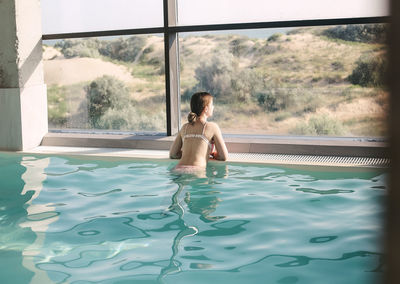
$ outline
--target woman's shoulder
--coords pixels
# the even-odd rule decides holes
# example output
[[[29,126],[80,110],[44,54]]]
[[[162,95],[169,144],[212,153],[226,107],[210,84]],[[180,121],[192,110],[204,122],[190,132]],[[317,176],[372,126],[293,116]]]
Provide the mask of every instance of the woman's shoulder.
[[[184,123],[181,127],[181,131],[187,128],[189,124],[190,126],[190,123],[188,122],[186,123]]]
[[[207,128],[213,129],[214,130],[218,130],[220,129],[217,123],[213,122],[207,122]]]
[[[185,130],[187,127],[188,123],[186,123],[182,125],[178,134],[179,135],[183,136],[181,135],[183,135]]]

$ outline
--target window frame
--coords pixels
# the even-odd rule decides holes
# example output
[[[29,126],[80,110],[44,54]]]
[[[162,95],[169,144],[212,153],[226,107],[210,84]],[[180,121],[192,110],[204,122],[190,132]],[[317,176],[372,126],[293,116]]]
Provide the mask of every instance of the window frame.
[[[254,29],[277,28],[305,27],[312,26],[344,25],[353,24],[365,24],[390,23],[390,16],[347,18],[305,20],[283,21],[222,24],[179,26],[177,24],[177,5],[176,0],[163,0],[163,19],[164,26],[160,27],[129,29],[100,31],[80,32],[67,33],[47,34],[42,34],[42,40],[50,40],[80,38],[110,36],[119,36],[149,34],[158,34],[162,33],[164,36],[164,45],[165,83],[166,105],[166,136],[174,136],[179,130],[181,126],[179,67],[179,32],[196,32],[213,31],[236,30]],[[315,140],[320,139],[315,136]]]

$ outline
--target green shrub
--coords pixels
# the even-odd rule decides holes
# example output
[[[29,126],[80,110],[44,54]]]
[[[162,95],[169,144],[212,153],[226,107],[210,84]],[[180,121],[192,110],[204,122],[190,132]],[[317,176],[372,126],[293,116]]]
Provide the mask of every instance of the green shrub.
[[[273,45],[269,45],[268,43],[260,50],[261,56],[264,55],[269,55],[275,53],[280,50],[280,46]]]
[[[248,44],[247,43],[248,38],[244,37],[238,37],[240,38],[236,38],[229,42],[229,49],[231,53],[235,56],[239,57],[244,55],[248,52],[249,48]]]
[[[266,111],[270,112],[274,112],[286,109],[296,104],[296,99],[297,95],[296,91],[291,88],[268,88],[261,92],[255,93],[255,97],[259,106],[263,108]]]
[[[126,39],[124,38],[119,38],[115,40],[109,41],[104,41],[102,45],[99,48],[99,53],[110,58],[118,60],[127,62],[131,62],[135,61],[137,57],[145,45],[146,41],[145,37],[139,36],[133,36]]]
[[[267,111],[274,112],[275,112],[281,109],[282,107],[277,101],[277,97],[274,93],[270,92],[262,92],[256,94],[256,99],[259,106],[260,106]]]
[[[264,86],[262,78],[260,74],[251,69],[239,69],[234,71],[231,75],[231,86],[233,93],[232,100],[239,102],[249,102],[253,98],[255,94],[261,90]]]
[[[98,52],[86,46],[82,45],[77,45],[75,46],[70,48],[64,51],[64,55],[66,58],[79,57],[85,57],[94,58],[99,56]]]
[[[81,57],[97,57],[100,55],[98,49],[98,48],[101,43],[98,39],[85,39],[75,40],[67,39],[56,43],[54,47],[60,48],[61,52],[66,58]]]
[[[284,88],[282,87],[278,88],[274,87],[268,87],[261,92],[256,93],[255,98],[259,106],[267,112],[276,112],[283,111],[292,113],[292,115],[299,116],[303,115],[303,113],[307,113],[314,112],[323,104],[323,99],[321,94],[316,92],[312,89],[295,88],[291,87]]]
[[[189,102],[191,98],[191,97],[196,91],[196,89],[192,88],[188,88],[186,89],[185,89],[181,95],[181,98],[182,102]]]
[[[266,41],[270,42],[274,42],[278,40],[278,39],[283,35],[279,33],[276,33],[272,35],[268,38],[268,40]]]
[[[352,84],[359,85],[365,87],[379,87],[384,85],[385,83],[387,65],[385,57],[381,56],[374,56],[370,55],[368,56],[364,56],[360,57],[356,64],[356,68],[352,72],[348,79]]]
[[[331,63],[331,66],[333,70],[338,71],[343,71],[344,69],[344,64],[342,62],[338,61],[335,61]]]
[[[338,74],[333,74],[335,73],[331,74],[325,77],[325,81],[329,84],[334,84],[341,83],[343,82],[343,78]]]
[[[60,87],[56,85],[48,86],[47,92],[48,110],[48,119],[52,126],[56,127],[60,127],[64,125],[67,121],[67,114],[68,116],[67,107],[66,96],[65,91],[66,93],[65,87]]]
[[[310,118],[308,122],[302,123],[297,124],[295,128],[291,132],[292,134],[301,135],[343,135],[344,131],[343,125],[338,121],[326,115],[320,115],[318,116],[314,116]]]
[[[384,43],[386,40],[386,35],[388,30],[388,26],[384,24],[367,24],[363,25],[352,25],[338,26],[331,28],[326,29],[322,34],[331,38],[339,39],[347,41],[361,42],[370,43]]]
[[[88,99],[88,113],[90,122],[93,127],[97,127],[98,122],[101,116],[105,114],[108,109],[121,109],[130,104],[129,93],[128,89],[123,82],[114,77],[105,75],[105,76],[98,78],[85,87],[86,94]]]
[[[229,100],[232,94],[231,81],[230,75],[232,74],[233,70],[233,58],[232,54],[225,52],[227,53],[219,53],[218,55],[214,55],[210,60],[203,62],[195,69],[195,77],[198,82],[194,89],[207,91],[214,95],[217,98],[223,100]]]
[[[278,114],[277,114],[274,120],[277,122],[283,121],[293,116],[292,115],[290,112],[283,112]]]
[[[209,61],[203,62],[195,70],[195,77],[198,82],[193,88],[184,92],[183,97],[186,98],[191,93],[201,90],[207,91],[214,95],[221,102],[227,103],[238,102],[249,102],[255,93],[257,91],[263,87],[263,82],[261,79],[260,75],[251,69],[240,68],[231,53],[226,52],[222,52],[213,56]]]
[[[301,115],[304,113],[308,113],[315,112],[319,107],[325,103],[321,95],[310,92],[307,90],[303,90],[302,94],[297,95],[294,99],[295,99],[294,105],[298,110],[298,114]]]
[[[100,40],[96,38],[84,39],[63,40],[55,44],[55,47],[60,48],[61,51],[66,58],[79,57],[98,57],[101,55],[125,62],[131,62],[135,61],[145,46],[146,40],[143,36],[133,36],[128,38],[120,38],[112,40]],[[143,51],[142,56],[153,51],[152,47],[150,46]]]
[[[154,108],[150,107],[148,103],[143,107],[136,106],[130,98],[128,89],[122,81],[110,76],[103,76],[95,80],[85,87],[88,99],[88,114],[91,127],[99,129],[108,129],[130,131],[153,131],[163,131],[165,128],[165,112],[161,111],[155,113]],[[144,110],[149,108],[151,111]]]
[[[164,63],[161,58],[155,57],[150,58],[147,62],[148,64],[156,66],[162,66],[160,65]]]
[[[104,129],[108,129],[130,131],[161,131],[165,130],[165,113],[161,111],[162,112],[151,113],[142,111],[135,107],[127,106],[120,109],[108,109],[100,118],[97,123],[97,128]]]
[[[148,47],[143,50],[143,54],[148,54],[154,51],[154,46],[152,45]]]
[[[318,75],[314,76],[313,76],[311,80],[312,83],[315,83],[320,81],[324,78],[322,76]]]

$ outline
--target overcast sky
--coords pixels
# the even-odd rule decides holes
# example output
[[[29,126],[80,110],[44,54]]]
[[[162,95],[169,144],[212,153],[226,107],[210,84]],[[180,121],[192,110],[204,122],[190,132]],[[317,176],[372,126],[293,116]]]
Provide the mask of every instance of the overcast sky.
[[[374,16],[388,16],[388,0],[178,0],[178,19],[180,25],[212,24],[223,23],[295,20],[331,18],[367,17]],[[163,25],[163,0],[41,0],[43,24],[43,34],[71,32],[152,27],[159,27]]]

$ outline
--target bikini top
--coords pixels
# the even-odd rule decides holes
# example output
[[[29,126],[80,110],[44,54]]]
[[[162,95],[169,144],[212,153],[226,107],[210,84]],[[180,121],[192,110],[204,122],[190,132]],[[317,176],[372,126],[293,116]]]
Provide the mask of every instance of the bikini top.
[[[206,125],[208,123],[204,123],[203,127],[202,132],[201,134],[186,134],[187,126],[185,127],[184,132],[182,137],[183,141],[187,138],[196,138],[201,139],[207,143],[207,144],[211,151],[212,149],[212,143],[210,143],[210,142],[204,134]]]

